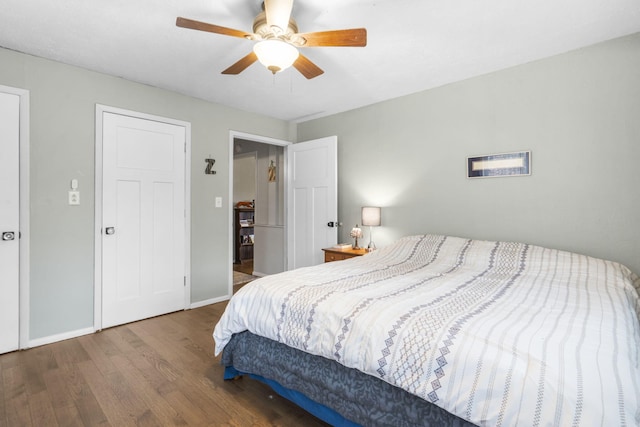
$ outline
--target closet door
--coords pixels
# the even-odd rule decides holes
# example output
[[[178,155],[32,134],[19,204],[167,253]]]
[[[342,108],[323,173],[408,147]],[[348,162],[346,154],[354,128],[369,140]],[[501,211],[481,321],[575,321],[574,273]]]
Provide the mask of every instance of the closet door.
[[[2,162],[0,169],[0,314],[0,354],[18,349],[19,345],[19,275],[20,257],[19,234],[20,226],[19,195],[20,99],[18,95],[2,92],[0,87],[0,158]]]
[[[102,327],[109,327],[183,309],[187,298],[185,257],[186,253],[186,220],[185,191],[186,131],[185,127],[165,122],[105,112],[103,118],[102,284]]]

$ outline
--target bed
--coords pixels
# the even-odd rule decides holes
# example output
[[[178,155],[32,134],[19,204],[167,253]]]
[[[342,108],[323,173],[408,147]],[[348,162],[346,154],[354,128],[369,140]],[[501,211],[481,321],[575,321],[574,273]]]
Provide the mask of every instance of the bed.
[[[272,386],[276,391],[333,425],[536,426],[640,426],[640,278],[621,264],[572,253],[520,243],[484,241],[437,235],[409,236],[362,257],[305,268],[262,278],[243,287],[231,300],[213,332],[217,355],[222,351],[226,378],[247,374]]]

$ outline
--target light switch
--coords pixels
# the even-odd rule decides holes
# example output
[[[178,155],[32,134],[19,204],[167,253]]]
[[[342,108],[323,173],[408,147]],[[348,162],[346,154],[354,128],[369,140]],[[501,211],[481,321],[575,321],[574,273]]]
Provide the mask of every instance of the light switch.
[[[68,201],[69,205],[80,205],[80,193],[81,192],[72,190],[68,192]]]
[[[221,208],[222,206],[222,197],[216,197],[215,200],[215,207],[217,208]]]

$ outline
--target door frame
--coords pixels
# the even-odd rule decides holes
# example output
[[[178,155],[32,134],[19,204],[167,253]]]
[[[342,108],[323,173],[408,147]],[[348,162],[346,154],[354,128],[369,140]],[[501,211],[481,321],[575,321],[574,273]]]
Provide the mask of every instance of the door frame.
[[[229,131],[229,175],[228,179],[229,183],[229,201],[228,205],[229,231],[229,238],[228,259],[227,263],[228,269],[228,295],[229,299],[233,294],[233,260],[234,249],[233,228],[233,171],[234,149],[234,143],[236,139],[241,139],[264,144],[279,146],[286,147],[293,144],[291,141],[289,141],[231,130]],[[287,243],[285,238],[283,252],[285,264],[285,271],[287,268]],[[286,176],[285,174],[284,191],[284,206],[287,207],[287,197],[286,193],[287,185]],[[284,227],[286,232],[287,225],[286,208],[284,211]],[[285,154],[283,169],[286,175],[287,162]]]
[[[16,95],[19,97],[19,219],[20,223],[19,230],[19,349],[29,348],[30,290],[30,132],[30,119],[29,115],[30,109],[30,94],[29,90],[0,85],[0,92]]]
[[[191,140],[191,123],[179,120],[100,104],[96,104],[95,119],[95,171],[94,194],[95,218],[94,225],[94,331],[102,330],[102,245],[103,173],[103,113],[109,113],[122,115],[140,119],[149,120],[178,126],[185,127],[185,267],[185,281],[184,308],[189,309],[191,302],[191,284],[190,280],[191,266],[190,250],[191,246]]]

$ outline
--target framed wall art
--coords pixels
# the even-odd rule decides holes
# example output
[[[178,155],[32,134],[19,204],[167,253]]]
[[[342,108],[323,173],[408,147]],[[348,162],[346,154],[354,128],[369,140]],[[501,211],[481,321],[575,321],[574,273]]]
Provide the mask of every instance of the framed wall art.
[[[495,154],[469,157],[467,159],[467,178],[496,177],[531,175],[531,151],[522,151],[520,152]]]

